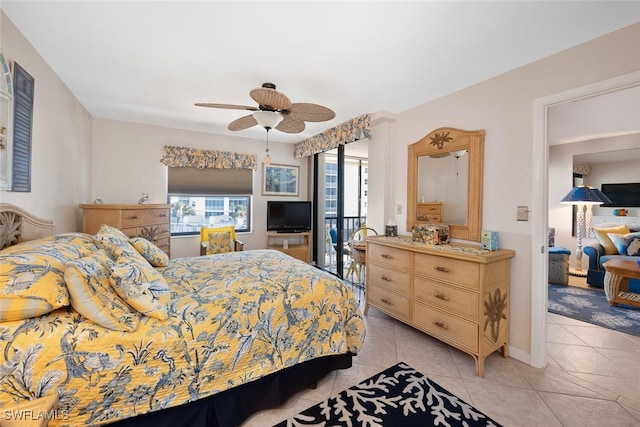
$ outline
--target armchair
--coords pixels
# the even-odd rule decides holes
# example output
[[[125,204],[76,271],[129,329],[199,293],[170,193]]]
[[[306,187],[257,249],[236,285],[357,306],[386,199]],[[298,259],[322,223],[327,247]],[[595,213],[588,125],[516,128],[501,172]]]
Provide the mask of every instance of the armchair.
[[[227,226],[225,227],[202,227],[200,231],[200,255],[208,255],[227,252],[238,251],[243,251],[244,247],[244,243],[235,239],[235,228],[232,226]],[[214,246],[209,244],[213,241],[217,242]]]

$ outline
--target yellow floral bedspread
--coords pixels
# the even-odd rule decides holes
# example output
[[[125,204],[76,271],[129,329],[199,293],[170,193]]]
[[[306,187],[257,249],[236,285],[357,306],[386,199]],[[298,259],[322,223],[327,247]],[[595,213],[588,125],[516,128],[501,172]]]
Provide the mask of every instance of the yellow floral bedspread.
[[[38,318],[0,323],[0,411],[14,402],[50,394],[57,389],[60,396],[60,406],[49,425],[97,425],[196,400],[259,378],[292,365],[325,355],[359,351],[363,345],[365,330],[358,302],[348,287],[332,276],[276,251],[258,250],[172,260],[169,266],[159,270],[171,286],[172,296],[169,321],[143,317],[134,333],[110,331],[84,318],[69,308],[61,308]]]

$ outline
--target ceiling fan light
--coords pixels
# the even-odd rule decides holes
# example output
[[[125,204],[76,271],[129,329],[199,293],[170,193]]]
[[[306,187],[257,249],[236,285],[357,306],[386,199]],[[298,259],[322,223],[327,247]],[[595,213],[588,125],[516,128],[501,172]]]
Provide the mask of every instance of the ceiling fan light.
[[[283,120],[283,116],[279,113],[272,111],[257,111],[252,113],[254,118],[258,124],[266,129],[273,129]]]
[[[451,153],[454,157],[459,158],[463,156],[467,153],[467,150],[465,149],[462,150],[454,151]]]

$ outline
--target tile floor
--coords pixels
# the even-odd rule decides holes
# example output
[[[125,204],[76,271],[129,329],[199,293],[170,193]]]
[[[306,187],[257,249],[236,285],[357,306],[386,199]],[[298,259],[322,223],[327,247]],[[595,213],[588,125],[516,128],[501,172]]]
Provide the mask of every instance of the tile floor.
[[[355,358],[352,368],[332,372],[321,381],[316,389],[304,391],[292,397],[281,407],[259,412],[245,422],[242,427],[266,426],[275,424],[351,386],[400,361],[404,361],[505,426],[640,426],[640,337],[632,336],[553,314],[548,313],[548,363],[545,369],[536,369],[512,358],[504,358],[497,352],[487,357],[484,378],[476,376],[473,358],[387,316],[372,308],[365,317],[367,336],[364,348]]]

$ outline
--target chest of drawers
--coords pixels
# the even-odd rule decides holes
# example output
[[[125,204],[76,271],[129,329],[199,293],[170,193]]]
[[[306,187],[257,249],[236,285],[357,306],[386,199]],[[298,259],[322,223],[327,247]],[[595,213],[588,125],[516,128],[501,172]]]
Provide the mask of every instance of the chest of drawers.
[[[476,374],[484,377],[484,359],[493,352],[501,348],[503,356],[508,356],[508,337],[510,260],[515,254],[513,250],[484,251],[477,248],[450,245],[434,246],[418,243],[402,237],[375,236],[367,239],[366,303],[365,312],[372,306],[399,320],[471,355],[476,363]]]
[[[132,205],[124,204],[84,204],[79,206],[83,209],[83,233],[95,234],[103,223],[119,229],[129,237],[143,237],[150,241],[170,255],[170,211],[171,205],[167,204]]]

